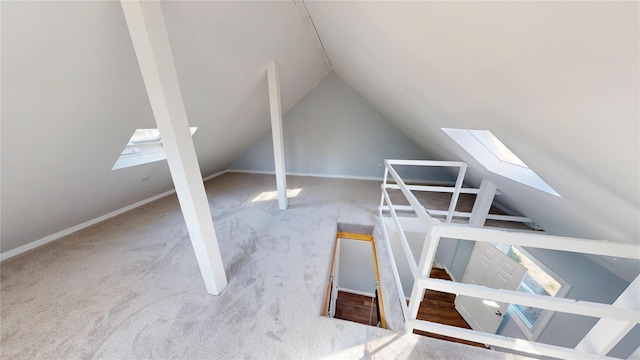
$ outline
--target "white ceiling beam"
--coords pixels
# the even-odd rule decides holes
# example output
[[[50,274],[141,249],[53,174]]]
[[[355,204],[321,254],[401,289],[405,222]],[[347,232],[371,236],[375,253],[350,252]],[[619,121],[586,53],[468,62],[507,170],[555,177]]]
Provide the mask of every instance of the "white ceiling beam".
[[[281,99],[279,75],[279,67],[277,62],[274,61],[269,64],[267,69],[268,87],[272,130],[274,153],[275,172],[277,185],[279,209],[284,211],[288,206],[286,178],[283,132],[282,118]]]
[[[157,126],[160,132],[170,171],[195,253],[207,290],[210,294],[217,295],[226,287],[227,281],[200,169],[191,135],[167,33],[160,3],[156,1],[130,1],[122,0],[121,4]]]

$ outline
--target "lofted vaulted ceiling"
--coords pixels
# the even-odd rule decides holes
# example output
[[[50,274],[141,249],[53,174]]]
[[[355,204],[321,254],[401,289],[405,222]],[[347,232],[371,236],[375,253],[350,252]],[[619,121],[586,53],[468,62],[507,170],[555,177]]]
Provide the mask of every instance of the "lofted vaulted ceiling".
[[[6,2],[1,3],[2,61],[2,237],[1,252],[7,251],[173,188],[166,161],[111,172],[113,164],[136,128],[156,127],[120,4],[116,1],[82,2]],[[321,80],[328,72],[305,24],[292,2],[164,2],[162,6],[190,125],[200,127],[193,138],[204,177],[223,170],[270,128],[265,67],[273,60],[279,61],[283,111],[287,111]]]
[[[471,166],[472,182],[486,176],[497,183],[503,194],[498,200],[531,218],[553,234],[639,243],[640,239],[639,50],[639,3],[631,2],[305,2],[306,6],[335,72],[435,159],[467,161]],[[111,167],[134,129],[155,125],[119,2],[1,2],[2,60],[2,253],[172,188],[166,162],[112,172]],[[323,78],[328,71],[294,2],[175,2],[164,2],[162,6],[190,125],[200,127],[193,139],[204,176],[223,170],[269,129],[265,68],[272,59],[280,63],[283,107],[286,112]],[[558,198],[490,173],[446,136],[442,128],[489,129],[562,196]]]
[[[336,73],[389,118],[428,153],[439,159],[461,159],[471,164],[473,175],[491,178],[505,194],[498,199],[532,218],[550,233],[631,242],[640,241],[639,222],[639,8],[636,2],[306,2]],[[442,127],[490,130],[563,197],[558,198],[488,172],[441,131]]]

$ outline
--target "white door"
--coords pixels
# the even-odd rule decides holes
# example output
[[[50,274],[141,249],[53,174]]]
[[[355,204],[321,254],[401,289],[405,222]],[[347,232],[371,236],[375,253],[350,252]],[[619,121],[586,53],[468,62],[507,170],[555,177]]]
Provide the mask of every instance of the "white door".
[[[498,289],[516,290],[528,270],[513,260],[490,244],[478,241],[475,245],[461,283],[476,284]],[[456,309],[473,329],[492,334],[496,332],[507,310],[508,304],[480,298],[476,298],[459,295],[455,301]]]

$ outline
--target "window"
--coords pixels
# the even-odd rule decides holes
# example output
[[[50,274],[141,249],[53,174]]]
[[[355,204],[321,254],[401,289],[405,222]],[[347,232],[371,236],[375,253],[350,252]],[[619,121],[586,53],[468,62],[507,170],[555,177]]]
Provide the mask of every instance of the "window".
[[[487,169],[492,172],[523,184],[559,197],[561,196],[521,160],[492,133],[488,130],[476,130],[460,129],[442,128],[443,131]]]
[[[508,256],[528,269],[528,270],[518,288],[518,291],[541,295],[563,297],[569,292],[570,286],[567,282],[552,271],[536,258],[522,248],[508,245],[499,244],[495,246],[502,251]],[[524,306],[516,304],[511,304],[508,310],[515,322],[530,340],[536,340],[553,315],[553,311],[532,307]]]
[[[151,129],[136,129],[127,143],[113,167],[112,170],[120,169],[158,161],[166,159],[166,155],[163,148],[162,141],[159,130],[156,127]],[[190,127],[191,136],[196,132],[197,127]]]

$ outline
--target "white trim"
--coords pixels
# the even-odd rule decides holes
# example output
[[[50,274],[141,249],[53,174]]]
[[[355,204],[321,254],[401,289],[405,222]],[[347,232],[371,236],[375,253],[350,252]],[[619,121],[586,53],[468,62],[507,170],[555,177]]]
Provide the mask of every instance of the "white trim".
[[[143,200],[106,214],[66,229],[29,243],[19,247],[0,254],[0,261],[2,261],[38,247],[88,227],[124,213],[133,209],[144,205],[159,199],[175,193],[175,189],[173,189],[162,193]]]
[[[287,175],[295,176],[312,177],[330,178],[339,179],[362,180],[377,181],[382,181],[383,177],[352,176],[350,175],[326,174],[308,173],[301,173],[287,172],[286,176]],[[251,170],[239,169],[227,169],[226,172],[237,173],[263,174],[270,175],[275,175],[274,171]],[[442,185],[442,186],[455,184],[454,182],[448,181],[429,181],[417,179],[410,179],[406,182],[425,184]]]
[[[502,221],[521,222],[523,223],[531,220],[525,217],[520,217],[505,215],[489,214],[485,219]],[[427,212],[427,213],[433,217],[438,216],[446,216],[450,212],[445,210],[440,210],[428,209],[423,207]],[[465,212],[453,211],[453,217],[460,218],[470,218],[473,213]],[[394,210],[405,211],[413,211],[414,208],[410,205],[394,205],[393,208]],[[383,206],[382,209],[384,211],[390,211],[391,208],[388,206]],[[533,229],[529,230],[514,229],[515,230],[526,231],[530,232],[534,231]],[[492,227],[495,229],[504,229],[502,228]],[[483,228],[492,228],[486,226]],[[508,229],[511,231],[513,229]]]
[[[382,214],[382,205],[380,205],[378,211],[380,222],[382,226],[382,229],[385,240],[384,243],[385,243],[392,269],[393,276],[396,284],[396,289],[398,293],[399,298],[399,302],[401,306],[402,314],[404,318],[405,322],[409,320],[407,302],[400,300],[404,298],[409,301],[411,297],[407,298],[405,294],[395,261],[394,254],[390,244],[389,232],[385,223],[385,219]],[[385,197],[384,199],[384,192],[381,202],[384,205]]]
[[[500,335],[490,334],[472,330],[421,320],[410,320],[411,328],[434,333],[489,345],[521,351],[530,354],[566,359],[615,359],[615,358],[594,354],[584,352],[569,348],[507,337]]]
[[[440,268],[444,270],[448,275],[451,279],[451,281],[456,282],[458,282],[450,271],[447,266],[443,265]]]
[[[501,289],[495,289],[479,285],[463,283],[456,283],[451,281],[421,277],[417,281],[419,287],[437,291],[477,298],[494,300],[502,302],[520,304],[524,306],[541,308],[566,313],[592,317],[604,318],[623,321],[636,318],[640,315],[640,310],[614,305],[564,298],[560,298],[526,293],[518,291]]]
[[[173,189],[162,193],[140,201],[87,221],[39,239],[0,254],[0,262],[41,246],[96,224],[134,209],[175,193],[175,189]],[[224,170],[225,171],[218,172],[203,179],[203,182],[224,174],[228,171]]]
[[[203,178],[203,182],[205,182],[219,176],[226,174],[228,172],[227,170],[223,170]]]
[[[337,287],[337,290],[340,291],[354,294],[364,296],[373,298],[374,296],[374,294],[373,293],[369,293],[357,290],[347,289],[348,288]]]
[[[603,255],[633,259],[637,257],[637,244],[607,241],[603,240],[584,239],[549,235],[540,235],[536,233],[527,233],[509,232],[510,229],[498,230],[483,228],[470,228],[452,224],[445,226],[439,225],[433,230],[438,232],[438,236],[457,239],[514,245],[518,245],[529,247],[574,252],[585,254]]]
[[[443,192],[454,193],[455,188],[450,186],[445,187],[443,186],[425,186],[407,185],[407,188],[410,190],[432,192]],[[479,189],[473,188],[461,188],[459,193],[464,194],[479,194]],[[384,188],[391,189],[400,190],[400,186],[396,184],[386,184]],[[453,186],[456,183],[450,182]]]

